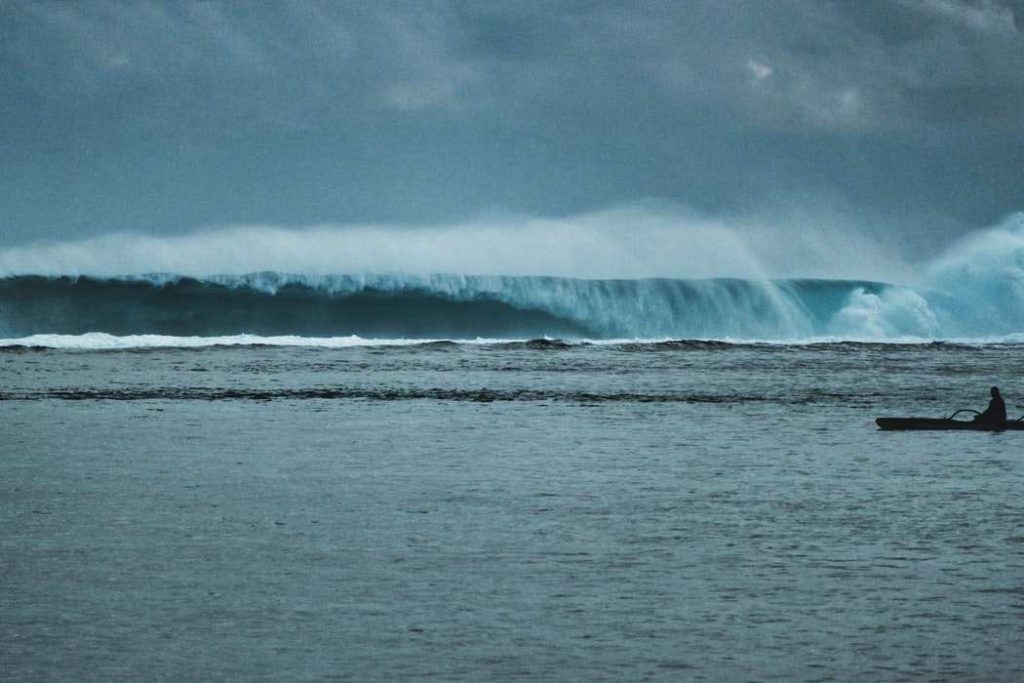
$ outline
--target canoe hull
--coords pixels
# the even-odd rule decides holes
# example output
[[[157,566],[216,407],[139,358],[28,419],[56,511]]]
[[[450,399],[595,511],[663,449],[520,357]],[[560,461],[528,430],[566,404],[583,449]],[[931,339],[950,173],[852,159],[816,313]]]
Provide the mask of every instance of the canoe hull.
[[[1024,422],[1016,421],[1008,422],[1001,426],[997,426],[986,422],[978,422],[940,418],[899,417],[891,418],[877,418],[876,423],[880,429],[889,431],[898,430],[946,430],[981,431],[1024,430]]]

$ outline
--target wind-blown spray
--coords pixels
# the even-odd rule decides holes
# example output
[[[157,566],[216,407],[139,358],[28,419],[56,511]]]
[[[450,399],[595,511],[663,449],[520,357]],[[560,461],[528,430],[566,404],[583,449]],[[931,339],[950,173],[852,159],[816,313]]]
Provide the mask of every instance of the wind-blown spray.
[[[223,231],[173,238],[101,238],[82,243],[8,249],[0,257],[0,335],[10,339],[42,334],[173,335],[183,337],[229,337],[233,335],[398,339],[555,337],[579,339],[730,339],[795,341],[820,338],[887,340],[1007,337],[1024,333],[1024,215],[1014,215],[998,227],[973,236],[924,269],[920,284],[914,286],[855,280],[748,277],[585,277],[437,272],[457,261],[411,249],[399,250],[397,230]],[[578,227],[544,239],[597,254],[614,251],[610,235],[602,227],[588,231]],[[506,232],[474,233],[472,253],[492,258],[480,250],[489,240],[508,240]],[[619,270],[641,272],[642,248],[634,247],[629,257],[618,261]],[[756,260],[741,248],[730,267],[757,271]],[[257,236],[240,255],[226,248],[246,235]],[[292,265],[296,270],[243,271],[247,266]],[[539,223],[527,228],[534,247],[544,235]],[[646,225],[646,237],[662,235],[665,225]],[[498,253],[488,265],[499,269],[508,253]],[[435,232],[452,244],[462,232]],[[386,268],[406,259],[407,272]],[[164,267],[146,275],[141,266]]]

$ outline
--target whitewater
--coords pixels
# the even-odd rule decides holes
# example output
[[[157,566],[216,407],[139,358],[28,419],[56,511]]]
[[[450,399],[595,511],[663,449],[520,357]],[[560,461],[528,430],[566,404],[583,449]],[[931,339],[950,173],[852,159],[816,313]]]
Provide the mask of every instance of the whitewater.
[[[996,227],[971,235],[907,275],[904,281],[771,276],[736,235],[721,226],[686,226],[687,251],[668,224],[641,225],[626,245],[608,228],[609,217],[565,225],[525,224],[513,242],[497,228],[410,230],[357,228],[296,231],[228,229],[170,238],[111,236],[78,243],[12,248],[0,253],[0,344],[13,345],[20,339],[83,346],[105,334],[127,339],[229,337],[271,344],[295,338],[387,340],[559,338],[573,340],[644,339],[706,339],[796,342],[827,339],[865,340],[1011,340],[1024,331],[1024,215],[1017,214]],[[569,264],[548,254],[561,250],[575,255]],[[544,274],[547,269],[572,271],[572,275]],[[638,274],[683,272],[687,276]],[[400,255],[403,245],[415,258]],[[621,255],[619,266],[607,265]]]

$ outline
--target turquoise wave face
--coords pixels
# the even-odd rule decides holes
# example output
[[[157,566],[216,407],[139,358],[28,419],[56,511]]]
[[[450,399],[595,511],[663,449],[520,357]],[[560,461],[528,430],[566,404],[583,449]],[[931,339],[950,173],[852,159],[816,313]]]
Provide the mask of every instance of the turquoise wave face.
[[[335,263],[376,262],[373,254],[408,256],[425,249],[423,263],[441,269],[444,254],[474,249],[455,249],[457,238],[472,237],[477,251],[494,233],[339,229],[255,231],[259,244],[239,249],[237,244],[254,236],[249,231],[231,230],[172,239],[112,236],[84,243],[0,250],[0,336],[109,334],[113,335],[357,337],[381,339],[690,339],[798,341],[824,338],[867,341],[1016,339],[1024,336],[1024,214],[1014,214],[997,226],[976,232],[951,246],[941,257],[908,268],[898,276],[915,287],[856,280],[675,279],[587,280],[564,276],[409,274],[403,270],[362,274],[329,274]],[[565,232],[562,247],[610,236],[611,232],[584,229]],[[181,271],[155,274],[128,274],[148,263]],[[293,271],[255,271],[262,263],[293,264]],[[444,250],[431,245],[424,235],[445,238]],[[503,248],[518,246],[518,259],[523,261],[522,244],[505,241]],[[740,274],[765,272],[754,262]],[[535,263],[519,263],[525,273],[538,271]],[[682,265],[659,272],[697,272]],[[679,247],[667,230],[655,235]],[[530,240],[539,240],[541,227],[533,226]]]
[[[609,339],[630,338],[798,340],[826,336],[850,338],[939,337],[938,320],[923,297],[909,289],[861,281],[708,279],[587,280],[567,278],[435,275],[429,276],[302,276],[274,272],[199,279],[166,274],[111,279],[25,276],[0,279],[0,332],[7,339],[41,334],[82,334],[100,332],[115,335],[227,336],[236,335],[423,339],[522,338]]]
[[[707,339],[793,341],[824,338],[865,340],[1005,338],[1024,333],[1024,228],[1006,232],[1002,249],[991,236],[934,266],[927,287],[917,288],[866,281],[806,279],[580,279],[563,277],[375,274],[326,276],[267,272],[197,278],[168,273],[108,278],[22,275],[0,278],[0,336],[10,339],[42,334],[158,335],[216,337],[236,335],[400,339],[522,339],[526,338],[601,339]]]
[[[920,340],[1015,340],[1024,336],[1024,214],[1015,214],[998,226],[965,237],[939,257],[899,275],[914,286],[848,279],[584,279],[569,277],[387,273],[323,275],[349,250],[405,255],[427,245],[421,234],[412,246],[398,241],[415,233],[341,231],[259,232],[260,248],[229,248],[244,232],[233,231],[171,239],[114,236],[81,244],[29,247],[0,252],[0,336],[8,339],[40,334],[80,335],[90,333],[117,335],[348,337],[387,339],[684,339],[798,341],[821,339],[893,341]],[[246,263],[296,263],[292,272],[247,272]],[[164,263],[182,272],[131,276],[142,263]],[[434,248],[423,262],[437,264],[445,251]],[[357,239],[368,235],[376,239],[369,249]]]

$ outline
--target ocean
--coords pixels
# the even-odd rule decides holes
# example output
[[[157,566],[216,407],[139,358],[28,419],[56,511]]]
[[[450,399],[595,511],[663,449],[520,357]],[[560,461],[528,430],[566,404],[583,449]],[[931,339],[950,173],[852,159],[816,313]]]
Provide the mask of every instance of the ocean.
[[[1012,420],[1024,415],[1024,216],[956,249],[909,285],[863,280],[728,278],[697,279],[362,273],[233,268],[218,274],[138,269],[120,275],[110,247],[0,251],[0,680],[707,680],[1020,680],[1024,672],[1024,476],[1021,432],[881,432],[876,416],[941,416],[986,405],[990,385],[1001,386]],[[133,246],[146,259],[179,247],[179,262],[210,250],[185,243]]]
[[[872,421],[878,415],[938,415],[984,405],[989,384],[1001,384],[1013,419],[1024,411],[1024,374],[1019,343],[951,343],[647,341],[362,341],[355,339],[186,339],[97,335],[48,337],[6,345],[0,355],[2,620],[3,679],[578,680],[1018,680],[1024,668],[1024,469],[1018,432],[878,432]]]

